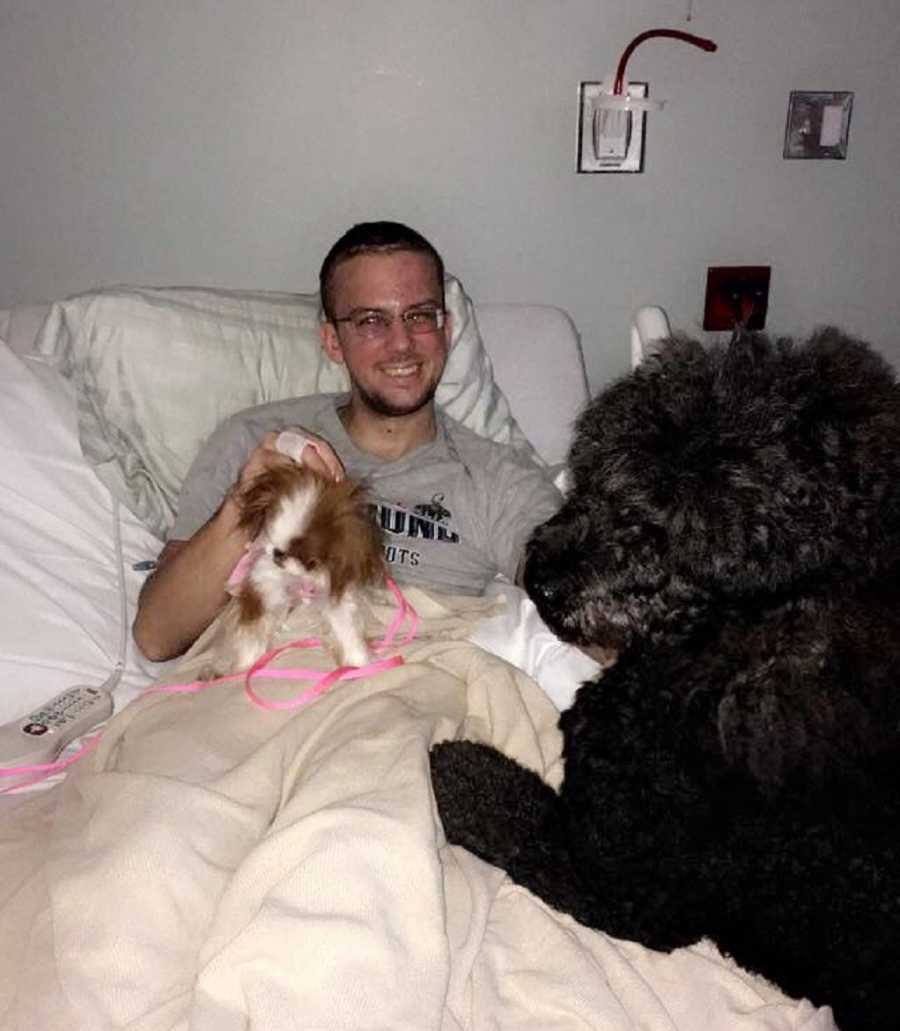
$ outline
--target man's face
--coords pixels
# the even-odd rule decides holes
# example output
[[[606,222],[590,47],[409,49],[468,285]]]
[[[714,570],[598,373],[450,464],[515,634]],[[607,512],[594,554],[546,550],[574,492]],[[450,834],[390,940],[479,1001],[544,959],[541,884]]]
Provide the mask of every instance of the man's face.
[[[433,263],[427,255],[409,251],[357,255],[339,264],[334,270],[332,282],[333,309],[336,322],[322,326],[323,347],[332,360],[345,364],[356,396],[372,411],[386,416],[401,416],[414,413],[431,402],[446,362],[451,329],[448,318],[442,329],[413,334],[400,317],[403,313],[418,309],[442,309],[443,290]],[[368,312],[381,312],[393,320],[377,339],[370,339],[351,321],[340,321],[350,316],[358,317]]]

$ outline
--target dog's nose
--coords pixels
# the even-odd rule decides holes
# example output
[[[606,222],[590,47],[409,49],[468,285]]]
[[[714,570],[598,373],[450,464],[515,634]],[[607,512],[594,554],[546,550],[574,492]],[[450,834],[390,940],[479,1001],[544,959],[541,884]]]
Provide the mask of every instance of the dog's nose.
[[[523,585],[526,592],[539,607],[545,603],[550,603],[558,593],[558,583],[553,575],[552,564],[547,562],[544,556],[538,549],[529,547],[523,572]]]
[[[538,604],[543,601],[551,602],[557,592],[556,585],[560,569],[564,562],[564,553],[559,549],[560,533],[552,520],[535,529],[527,545],[525,564],[523,572],[523,584],[527,593]]]

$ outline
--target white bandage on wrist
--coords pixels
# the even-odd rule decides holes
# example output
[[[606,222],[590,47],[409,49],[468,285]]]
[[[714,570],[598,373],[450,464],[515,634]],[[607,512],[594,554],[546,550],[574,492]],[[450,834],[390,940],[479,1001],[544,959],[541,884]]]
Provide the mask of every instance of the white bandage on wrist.
[[[276,450],[302,464],[302,454],[305,447],[309,446],[318,454],[318,442],[303,434],[292,430],[281,431],[275,441]]]

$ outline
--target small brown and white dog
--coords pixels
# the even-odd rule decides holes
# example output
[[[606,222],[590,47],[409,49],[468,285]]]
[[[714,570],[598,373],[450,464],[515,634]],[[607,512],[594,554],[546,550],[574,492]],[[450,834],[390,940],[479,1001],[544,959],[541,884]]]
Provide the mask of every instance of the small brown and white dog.
[[[381,535],[370,513],[367,490],[359,483],[347,478],[337,484],[298,464],[275,467],[255,477],[239,496],[241,508],[239,527],[247,532],[251,543],[227,585],[232,597],[189,661],[204,680],[247,669],[270,649],[289,616],[303,606],[309,619],[296,620],[305,627],[326,632],[323,641],[333,647],[338,665],[361,666],[370,660],[364,633],[366,609],[364,594],[367,588],[385,586],[386,576]]]

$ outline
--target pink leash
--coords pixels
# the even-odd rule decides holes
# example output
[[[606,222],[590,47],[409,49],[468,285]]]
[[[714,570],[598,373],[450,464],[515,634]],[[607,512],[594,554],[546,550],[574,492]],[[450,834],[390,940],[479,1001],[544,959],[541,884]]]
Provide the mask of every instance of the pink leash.
[[[214,686],[243,678],[245,694],[258,707],[271,711],[289,710],[307,704],[323,694],[338,681],[360,679],[402,665],[404,661],[400,654],[378,659],[359,667],[342,666],[323,674],[321,670],[303,667],[278,669],[270,668],[269,663],[288,650],[319,647],[322,639],[311,637],[296,640],[270,650],[258,659],[247,671],[206,681],[195,680],[190,683],[152,687],[143,692],[141,696],[156,693],[195,693]],[[383,652],[395,645],[402,646],[413,640],[418,628],[418,615],[392,579],[388,578],[387,583],[398,603],[398,609],[383,638],[372,647],[376,653]],[[95,747],[102,736],[101,732],[86,740],[78,751],[68,758],[45,764],[0,769],[0,777],[36,774],[34,778],[0,791],[1,794],[34,784],[64,769],[82,757]],[[266,701],[252,687],[252,678],[263,675],[276,679],[313,680],[313,685],[292,698],[277,702]],[[403,626],[407,621],[409,625],[401,638],[396,640]]]
[[[61,771],[85,755],[97,745],[102,735],[102,731],[90,738],[86,739],[84,743],[74,754],[63,760],[59,760],[49,763],[15,767],[0,769],[0,778],[26,775],[30,773],[36,774],[34,777],[6,788],[0,789],[0,795],[5,794],[41,782],[56,773]]]
[[[207,681],[193,681],[187,684],[165,685],[148,689],[145,693],[195,693],[213,686],[243,678],[245,693],[259,707],[274,711],[297,708],[320,696],[339,680],[359,679],[401,665],[404,660],[398,655],[375,660],[361,667],[342,666],[324,674],[319,670],[304,667],[277,669],[268,667],[270,662],[288,650],[319,647],[322,641],[313,637],[295,640],[271,650],[259,658],[247,671]],[[382,652],[395,645],[405,645],[413,639],[418,627],[418,615],[391,578],[386,581],[398,603],[398,610],[382,639],[373,646],[374,652]],[[282,702],[268,702],[258,695],[251,685],[254,677],[262,675],[275,679],[314,680],[313,685],[302,693]],[[397,635],[408,620],[410,625],[398,642]]]

